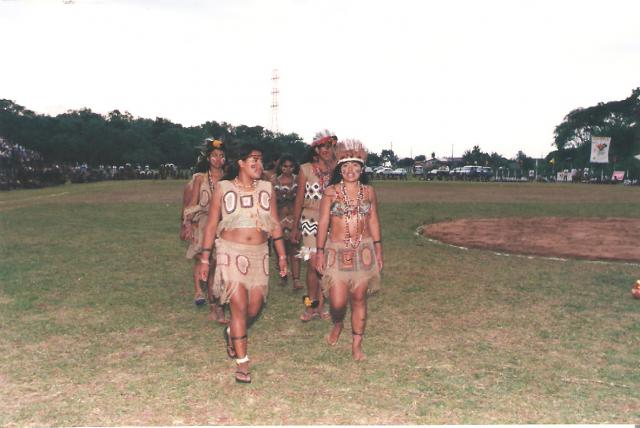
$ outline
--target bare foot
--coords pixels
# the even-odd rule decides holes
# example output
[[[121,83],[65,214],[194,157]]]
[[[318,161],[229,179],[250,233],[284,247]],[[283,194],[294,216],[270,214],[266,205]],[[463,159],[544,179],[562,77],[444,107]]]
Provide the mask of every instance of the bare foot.
[[[211,306],[210,304],[210,311],[208,316],[207,319],[211,321],[214,321],[220,324],[226,325],[229,321],[225,319],[224,308],[216,304],[212,304]]]
[[[355,361],[363,361],[367,358],[362,349],[362,345],[363,335],[361,334],[353,334],[352,351],[352,356]]]
[[[340,322],[338,323],[334,323],[332,328],[330,332],[326,337],[326,339],[327,343],[331,346],[335,346],[337,343],[339,339],[341,332],[343,328],[343,324],[344,323]]]

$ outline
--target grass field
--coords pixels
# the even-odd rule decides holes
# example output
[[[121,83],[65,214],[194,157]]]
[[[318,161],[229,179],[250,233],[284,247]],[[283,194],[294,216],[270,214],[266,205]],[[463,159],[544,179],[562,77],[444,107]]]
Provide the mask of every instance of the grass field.
[[[0,194],[0,426],[275,424],[500,424],[551,423],[640,423],[640,301],[631,299],[629,290],[640,274],[640,265],[500,256],[488,251],[459,249],[425,240],[414,233],[421,224],[454,218],[515,216],[640,217],[640,188],[554,184],[521,184],[392,182],[377,183],[386,258],[382,293],[370,299],[368,327],[364,347],[369,359],[361,364],[351,361],[349,335],[344,335],[335,349],[328,348],[322,338],[329,328],[328,322],[299,323],[300,295],[273,285],[264,314],[250,332],[253,384],[245,386],[233,382],[233,364],[224,351],[220,328],[206,322],[206,309],[197,309],[192,303],[191,266],[184,258],[185,246],[178,239],[182,181],[141,181],[86,184]]]

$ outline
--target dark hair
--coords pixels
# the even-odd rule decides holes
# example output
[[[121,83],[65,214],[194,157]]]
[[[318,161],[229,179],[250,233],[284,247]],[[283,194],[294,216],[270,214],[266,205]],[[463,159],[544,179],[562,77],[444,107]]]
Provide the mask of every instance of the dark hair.
[[[238,161],[242,160],[246,160],[253,151],[257,151],[263,153],[263,149],[254,144],[250,143],[244,143],[240,144],[233,144],[229,146],[228,163],[228,169],[224,177],[225,180],[231,180],[237,177],[239,173],[239,166]]]
[[[283,164],[288,161],[293,163],[294,168],[293,173],[298,175],[299,171],[299,165],[298,163],[292,155],[288,153],[285,153],[280,156],[276,172],[277,176],[282,174],[282,164]]]
[[[310,146],[307,150],[302,159],[302,163],[312,163],[316,161],[318,157],[315,146]]]
[[[209,168],[209,157],[214,150],[218,150],[222,151],[225,155],[225,164],[227,156],[226,151],[226,145],[221,137],[214,138],[207,138],[204,140],[202,152],[198,156],[198,158],[196,162],[195,171],[197,173],[207,172]],[[221,147],[216,148],[210,143],[214,140],[218,140],[223,143]],[[224,170],[224,164],[223,167]]]
[[[341,169],[342,164],[338,163],[333,172],[332,179],[331,177],[330,183],[331,185],[340,183],[343,178],[342,176]],[[359,180],[362,184],[367,185],[369,182],[369,176],[365,172],[365,165],[362,163],[357,161],[353,161],[359,163],[362,167],[362,171]]]

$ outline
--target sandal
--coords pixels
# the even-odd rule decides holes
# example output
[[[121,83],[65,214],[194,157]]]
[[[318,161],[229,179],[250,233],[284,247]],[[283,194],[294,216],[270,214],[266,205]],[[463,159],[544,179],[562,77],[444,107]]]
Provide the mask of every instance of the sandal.
[[[250,371],[243,371],[239,369],[240,364],[246,363],[250,361],[249,360],[248,355],[245,355],[245,357],[241,358],[235,360],[238,368],[237,369],[235,373],[235,379],[237,383],[251,383]]]
[[[201,306],[205,304],[206,302],[206,300],[201,290],[200,292],[196,292],[194,300],[194,304],[197,306]]]

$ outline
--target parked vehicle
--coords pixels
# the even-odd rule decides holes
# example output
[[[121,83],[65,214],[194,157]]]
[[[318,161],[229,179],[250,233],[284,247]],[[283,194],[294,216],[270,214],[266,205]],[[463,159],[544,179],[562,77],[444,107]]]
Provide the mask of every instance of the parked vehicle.
[[[391,172],[391,176],[398,179],[407,179],[407,171],[403,168],[397,168]]]
[[[446,180],[450,173],[449,167],[447,166],[442,166],[436,169],[433,169],[427,173],[427,179],[430,180]]]

